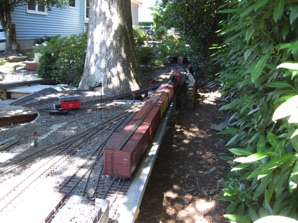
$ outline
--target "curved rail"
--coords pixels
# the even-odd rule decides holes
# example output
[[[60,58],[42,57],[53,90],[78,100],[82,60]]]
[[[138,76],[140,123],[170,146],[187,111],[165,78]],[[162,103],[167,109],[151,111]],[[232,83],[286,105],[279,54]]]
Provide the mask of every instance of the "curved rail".
[[[119,122],[121,123],[130,113],[125,113],[116,118],[110,119],[110,120],[92,127],[88,131],[79,134],[69,139],[64,143],[63,147],[56,145],[49,150],[48,148],[46,153],[44,154],[37,153],[33,158],[28,155],[25,159],[21,159],[16,162],[12,165],[11,164],[1,168],[1,173],[8,173],[14,170],[21,164],[23,165],[31,162],[38,157],[41,160],[39,164],[35,164],[33,170],[26,171],[26,174],[22,174],[22,178],[13,185],[9,185],[8,189],[2,189],[6,187],[2,185],[0,197],[0,213],[5,211],[5,209],[14,204],[18,199],[22,199],[22,195],[26,194],[26,191],[30,191],[30,188],[32,188],[40,181],[46,178],[51,175],[67,160],[72,159],[70,158],[79,152],[78,148],[84,146],[90,142],[90,141],[95,140],[95,135],[100,135],[99,133],[109,127],[114,126],[114,130],[119,126]],[[86,167],[88,163],[87,161],[94,162],[100,157],[101,151],[98,147],[94,148],[89,151],[84,151],[83,155],[81,155],[81,159],[88,159],[79,169]],[[100,148],[102,148],[106,140],[101,138],[99,141],[101,144]],[[108,136],[108,137],[112,134],[112,130]],[[90,168],[90,162],[89,164],[89,170]]]

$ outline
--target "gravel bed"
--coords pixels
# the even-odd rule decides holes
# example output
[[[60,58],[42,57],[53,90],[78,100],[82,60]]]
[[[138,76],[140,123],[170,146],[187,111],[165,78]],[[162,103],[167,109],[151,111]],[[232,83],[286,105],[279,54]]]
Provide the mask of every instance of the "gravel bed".
[[[50,115],[49,111],[53,109],[53,100],[44,100],[45,102],[41,101],[33,107],[38,113],[38,117],[30,123],[26,123],[0,127],[0,142],[12,137],[18,141],[18,143],[0,152],[0,164],[20,154],[24,155],[27,151],[38,150],[54,144],[74,135],[84,131],[91,127],[123,113],[124,111],[132,109],[134,105],[127,103],[126,104],[112,103],[104,104],[102,112],[100,109],[101,105],[100,101],[101,101],[100,95],[96,92],[65,91],[67,92],[60,92],[55,95],[48,95],[48,97],[56,97],[57,99],[54,103],[59,103],[59,95],[81,95],[81,105],[80,109],[73,110],[69,111],[68,115]]]

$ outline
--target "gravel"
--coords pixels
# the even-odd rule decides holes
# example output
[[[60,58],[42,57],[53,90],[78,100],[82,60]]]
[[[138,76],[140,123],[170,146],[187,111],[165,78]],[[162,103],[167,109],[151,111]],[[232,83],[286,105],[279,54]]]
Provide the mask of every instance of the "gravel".
[[[38,117],[34,120],[28,123],[18,124],[0,127],[0,142],[4,141],[12,137],[18,141],[18,143],[13,145],[0,153],[0,164],[17,155],[27,151],[36,150],[52,145],[76,134],[85,131],[89,128],[97,124],[113,117],[115,117],[132,108],[132,104],[128,103],[108,103],[103,105],[103,110],[101,111],[100,95],[96,92],[66,91],[61,91],[54,95],[48,95],[48,97],[55,97],[58,99],[54,103],[59,103],[59,96],[64,95],[81,95],[81,107],[78,109],[69,111],[68,115],[50,115],[49,111],[53,109],[53,100],[41,100],[40,103],[34,105],[33,107],[38,113]],[[41,97],[46,98],[46,95]],[[37,146],[34,145],[36,142]]]

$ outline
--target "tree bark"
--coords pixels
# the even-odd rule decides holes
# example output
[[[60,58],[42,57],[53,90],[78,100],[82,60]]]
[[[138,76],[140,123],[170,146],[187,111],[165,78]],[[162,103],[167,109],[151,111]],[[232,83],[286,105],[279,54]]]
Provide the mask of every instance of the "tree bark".
[[[91,90],[100,83],[102,83],[105,95],[113,96],[139,89],[142,84],[142,76],[139,70],[135,54],[132,25],[131,8],[130,0],[92,0],[90,6],[87,52],[85,62],[84,72],[80,83],[79,88],[85,90]]]

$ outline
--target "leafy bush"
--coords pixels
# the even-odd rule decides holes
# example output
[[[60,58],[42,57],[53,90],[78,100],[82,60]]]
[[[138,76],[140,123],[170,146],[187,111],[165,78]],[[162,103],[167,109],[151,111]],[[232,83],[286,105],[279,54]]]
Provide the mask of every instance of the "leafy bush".
[[[152,47],[148,46],[140,46],[136,48],[136,56],[138,60],[139,64],[148,65],[153,65],[154,54],[153,49]]]
[[[298,219],[298,155],[297,120],[293,120],[292,114],[297,113],[297,100],[298,88],[297,75],[298,67],[297,63],[298,57],[297,27],[298,23],[298,5],[289,0],[252,0],[248,1],[228,0],[221,10],[222,13],[228,14],[228,19],[223,21],[221,34],[226,39],[216,59],[222,66],[223,70],[218,78],[223,85],[222,90],[230,102],[220,109],[234,112],[230,118],[230,127],[222,131],[221,134],[232,134],[231,138],[227,145],[232,154],[231,158],[233,162],[231,171],[228,176],[223,192],[222,199],[231,202],[227,210],[229,218],[237,222],[250,222],[267,215],[282,215]],[[292,110],[288,105],[289,103],[293,105]]]
[[[137,45],[142,45],[144,40],[146,39],[146,33],[138,26],[139,27],[134,27],[133,30],[133,34],[136,41]]]
[[[73,35],[69,37],[64,37],[56,36],[51,38],[47,45],[37,50],[39,52],[42,54],[39,63],[38,73],[41,77],[54,79],[58,82],[71,85],[78,86],[83,72],[86,53],[87,35],[86,33],[79,35]]]
[[[222,14],[217,13],[219,6],[223,4],[224,0],[215,1],[213,0],[177,0],[173,1],[164,1],[163,5],[155,6],[153,15],[155,27],[159,27],[163,26],[169,28],[167,29],[174,27],[179,29],[184,42],[188,44],[189,46],[187,54],[192,66],[197,74],[205,77],[209,79],[214,79],[215,74],[219,72],[219,67],[210,63],[210,59],[212,52],[210,48],[212,44],[221,43],[221,38],[215,33],[218,29],[218,23],[226,16]]]
[[[160,26],[156,28],[154,35],[156,39],[161,39],[161,40],[166,38],[167,32],[168,29],[164,26]]]
[[[157,41],[147,46],[143,46],[141,45],[136,48],[136,53],[139,63],[139,64],[149,66],[147,65],[153,66],[157,66],[162,65],[167,63],[167,56],[177,56],[184,55],[184,57],[187,53],[187,49],[188,49],[185,43],[181,37],[174,35],[169,35],[171,36],[166,36],[163,40],[159,41]]]
[[[41,44],[45,42],[49,42],[51,38],[52,37],[46,36],[42,37],[37,37],[34,39],[34,43],[37,44]]]

